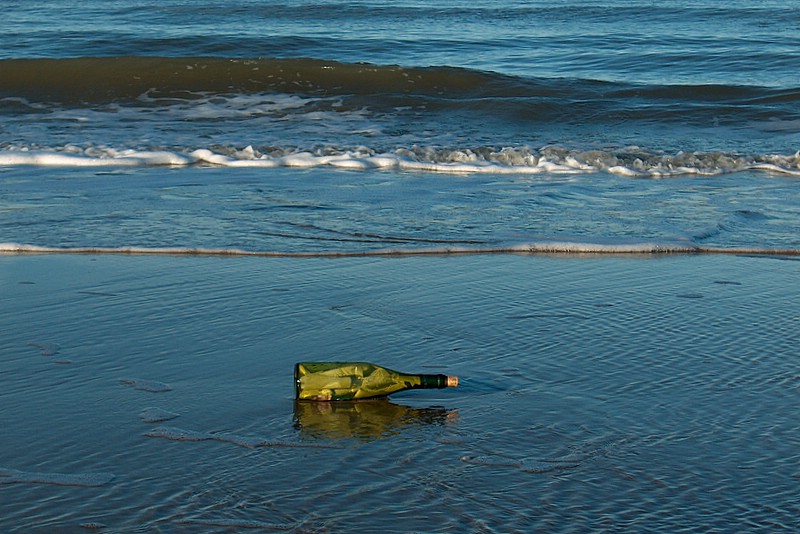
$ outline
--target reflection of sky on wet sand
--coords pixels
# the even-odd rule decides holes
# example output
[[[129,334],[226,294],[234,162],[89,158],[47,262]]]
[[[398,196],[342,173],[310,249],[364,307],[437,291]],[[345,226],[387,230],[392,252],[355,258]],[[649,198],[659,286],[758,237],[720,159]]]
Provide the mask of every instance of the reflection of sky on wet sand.
[[[302,439],[315,440],[331,440],[354,439],[365,441],[370,441],[398,434],[407,426],[442,425],[455,421],[458,415],[457,411],[438,406],[419,408],[402,405],[384,398],[371,400],[328,402],[304,401],[295,401],[294,426]]]

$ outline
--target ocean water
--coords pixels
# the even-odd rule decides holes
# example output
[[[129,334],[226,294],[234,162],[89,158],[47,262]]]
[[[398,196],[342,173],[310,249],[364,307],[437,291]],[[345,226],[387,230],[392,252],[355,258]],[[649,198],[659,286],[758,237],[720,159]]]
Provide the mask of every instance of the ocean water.
[[[409,2],[78,2],[51,2],[7,4],[0,32],[0,163],[4,203],[3,242],[29,247],[109,247],[232,248],[269,253],[358,252],[392,249],[512,248],[541,242],[597,247],[798,249],[796,185],[800,170],[800,103],[798,7],[787,2],[579,2]]]
[[[800,2],[679,0],[490,2],[197,0],[5,1],[0,19],[0,443],[0,530],[11,532],[466,532],[793,532],[800,531],[798,401],[800,206]],[[413,392],[374,404],[294,404],[290,376],[295,360],[346,358],[378,362],[402,370],[459,374],[458,390]]]

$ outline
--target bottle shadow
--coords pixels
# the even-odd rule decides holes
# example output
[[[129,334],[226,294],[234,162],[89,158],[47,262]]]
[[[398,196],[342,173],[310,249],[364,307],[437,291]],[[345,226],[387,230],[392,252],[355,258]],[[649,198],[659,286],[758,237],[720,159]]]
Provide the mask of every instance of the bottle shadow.
[[[362,441],[372,441],[395,435],[412,427],[427,426],[439,426],[451,423],[457,418],[457,411],[438,406],[418,408],[397,404],[385,398],[378,399],[328,402],[296,400],[294,407],[294,426],[303,440],[322,440],[337,441],[347,439],[356,439]]]

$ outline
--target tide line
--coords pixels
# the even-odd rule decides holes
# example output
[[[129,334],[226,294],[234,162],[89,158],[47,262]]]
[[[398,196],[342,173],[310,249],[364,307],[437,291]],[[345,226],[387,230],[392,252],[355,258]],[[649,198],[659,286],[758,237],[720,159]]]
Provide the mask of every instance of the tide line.
[[[0,255],[64,254],[79,255],[145,255],[178,256],[209,256],[303,258],[388,257],[421,256],[513,254],[550,255],[685,255],[691,254],[723,255],[800,256],[800,248],[742,247],[708,247],[663,243],[605,244],[558,242],[537,242],[484,247],[444,246],[405,249],[397,248],[369,250],[317,251],[262,251],[231,248],[149,247],[52,247],[12,243],[0,243]]]

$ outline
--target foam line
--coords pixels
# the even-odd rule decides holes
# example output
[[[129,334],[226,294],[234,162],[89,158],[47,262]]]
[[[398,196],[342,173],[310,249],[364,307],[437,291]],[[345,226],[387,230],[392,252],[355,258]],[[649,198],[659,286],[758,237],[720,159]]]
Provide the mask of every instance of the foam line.
[[[288,149],[272,149],[269,154],[262,154],[251,146],[238,150],[229,149],[230,154],[223,154],[200,147],[185,153],[165,150],[141,151],[94,147],[86,149],[72,146],[41,150],[17,147],[0,150],[0,166],[84,167],[140,167],[209,165],[233,168],[308,168],[329,167],[353,170],[395,170],[459,175],[463,174],[536,175],[546,174],[569,175],[603,172],[624,177],[657,179],[684,176],[713,176],[747,171],[800,176],[800,152],[790,155],[721,156],[715,153],[683,153],[664,155],[643,152],[627,153],[569,150],[545,147],[537,151],[526,147],[495,149],[485,147],[476,149],[464,148],[449,149],[416,147],[402,148],[383,153],[364,147],[356,149],[331,149],[334,153]]]
[[[2,151],[0,155],[0,165],[15,166],[27,165],[32,166],[61,167],[139,167],[162,166],[186,166],[197,162],[198,160],[190,155],[164,151],[143,152],[127,151],[107,157],[92,157],[80,154],[63,153],[48,151]]]
[[[636,244],[605,244],[558,242],[535,242],[492,247],[447,246],[413,249],[394,249],[296,252],[280,251],[255,251],[233,248],[131,247],[51,247],[12,243],[0,243],[0,254],[148,255],[183,256],[235,256],[293,258],[323,258],[401,256],[468,255],[489,254],[531,254],[548,255],[553,254],[576,255],[643,255],[700,254],[800,256],[800,248],[743,247],[730,248],[718,247],[707,247],[679,244],[648,242]]]

